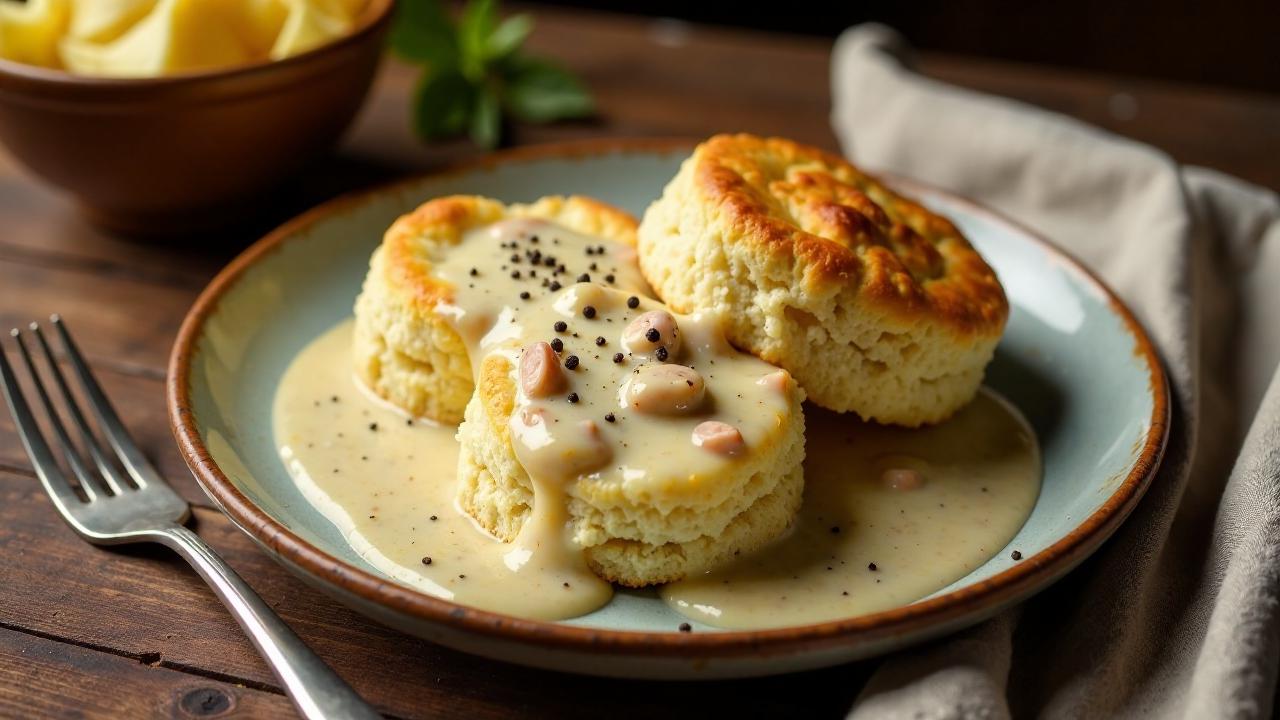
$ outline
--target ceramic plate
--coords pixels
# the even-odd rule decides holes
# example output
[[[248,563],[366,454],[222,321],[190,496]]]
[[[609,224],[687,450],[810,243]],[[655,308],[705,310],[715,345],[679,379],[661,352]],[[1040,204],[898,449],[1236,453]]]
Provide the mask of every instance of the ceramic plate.
[[[1015,403],[1035,426],[1043,451],[1044,477],[1038,504],[1012,544],[1024,554],[1016,563],[1007,551],[925,599],[892,610],[826,623],[760,631],[672,632],[681,620],[652,593],[619,593],[607,607],[581,618],[559,623],[526,620],[463,607],[398,584],[359,558],[338,530],[302,497],[276,454],[271,421],[273,391],[291,359],[312,339],[350,315],[371,253],[389,223],[427,198],[456,193],[475,193],[515,202],[555,193],[589,194],[639,214],[659,194],[691,147],[687,142],[609,141],[543,147],[493,155],[484,162],[327,203],[285,225],[247,250],[215,279],[193,307],[181,330],[171,361],[168,398],[173,426],[191,469],[212,499],[244,530],[291,571],[358,611],[402,630],[461,650],[519,663],[576,672],[634,677],[701,678],[759,675],[818,667],[882,653],[977,622],[1045,587],[1087,557],[1113,532],[1137,503],[1157,465],[1166,439],[1168,405],[1165,375],[1142,329],[1114,295],[1072,259],[1032,233],[960,198],[903,179],[892,182],[954,220],[997,270],[1012,303],[1011,318],[985,382]]]

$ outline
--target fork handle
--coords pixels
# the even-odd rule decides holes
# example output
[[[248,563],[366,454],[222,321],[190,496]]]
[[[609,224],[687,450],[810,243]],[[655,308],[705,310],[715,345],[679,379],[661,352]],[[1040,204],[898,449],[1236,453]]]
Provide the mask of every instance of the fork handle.
[[[301,716],[310,720],[346,718],[372,719],[381,717],[357,693],[302,641],[242,578],[194,532],[184,526],[177,525],[158,532],[158,541],[174,550],[190,563],[234,616],[279,680]]]

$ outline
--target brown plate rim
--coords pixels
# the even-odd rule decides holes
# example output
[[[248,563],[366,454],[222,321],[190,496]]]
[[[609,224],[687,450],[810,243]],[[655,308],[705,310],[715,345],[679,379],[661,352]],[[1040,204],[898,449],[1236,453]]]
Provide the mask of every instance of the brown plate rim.
[[[1079,261],[1040,235],[966,198],[909,179],[892,177],[896,185],[935,192],[1038,243],[1106,297],[1135,340],[1134,352],[1147,363],[1153,406],[1148,433],[1132,470],[1100,508],[1055,543],[992,577],[943,595],[873,614],[815,624],[763,630],[694,633],[612,630],[525,619],[468,607],[419,592],[341,561],[308,543],[245,497],[220,470],[202,441],[191,409],[190,380],[195,344],[220,299],[245,272],[295,234],[337,212],[381,194],[399,191],[429,179],[516,163],[627,153],[671,152],[690,149],[697,141],[686,139],[597,139],[525,147],[498,152],[436,172],[396,181],[328,201],[288,221],[246,249],[209,283],[185,317],[170,357],[166,391],[171,428],[187,464],[203,488],[239,527],[291,564],[363,600],[404,615],[471,634],[543,647],[621,655],[708,657],[741,654],[774,655],[824,647],[844,646],[913,634],[960,621],[1022,597],[1046,576],[1056,579],[1094,551],[1134,509],[1157,470],[1167,441],[1170,419],[1169,388],[1163,366],[1143,327],[1113,291]]]

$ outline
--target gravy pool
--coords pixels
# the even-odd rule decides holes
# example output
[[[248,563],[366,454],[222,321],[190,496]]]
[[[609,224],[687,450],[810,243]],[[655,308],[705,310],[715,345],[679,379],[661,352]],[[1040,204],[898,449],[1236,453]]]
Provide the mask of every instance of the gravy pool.
[[[911,603],[955,581],[1006,547],[1034,506],[1040,487],[1040,460],[1033,433],[1016,410],[988,390],[946,424],[920,430],[886,428],[808,407],[805,505],[790,532],[763,550],[717,570],[660,588],[660,594],[676,611],[707,624],[729,628],[771,627],[848,617]],[[291,363],[277,391],[272,420],[281,457],[304,496],[345,534],[352,547],[376,569],[428,594],[483,609],[536,619],[565,619],[589,612],[608,600],[608,587],[582,581],[576,568],[507,564],[511,546],[492,538],[455,507],[456,429],[411,419],[365,392],[351,375],[351,324],[348,320],[315,340]],[[918,489],[894,489],[885,483],[884,470],[917,469],[926,480]]]

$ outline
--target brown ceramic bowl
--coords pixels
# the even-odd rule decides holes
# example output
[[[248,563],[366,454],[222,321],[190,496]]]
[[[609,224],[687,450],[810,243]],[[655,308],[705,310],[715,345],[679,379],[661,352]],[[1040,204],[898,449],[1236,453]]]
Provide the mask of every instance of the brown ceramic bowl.
[[[34,174],[75,197],[94,221],[127,234],[151,236],[202,229],[236,219],[235,208],[246,206],[334,144],[356,114],[370,86],[381,55],[382,41],[393,14],[395,0],[370,0],[353,33],[331,43],[285,60],[217,70],[140,79],[115,79],[90,77],[0,60],[0,143]]]

